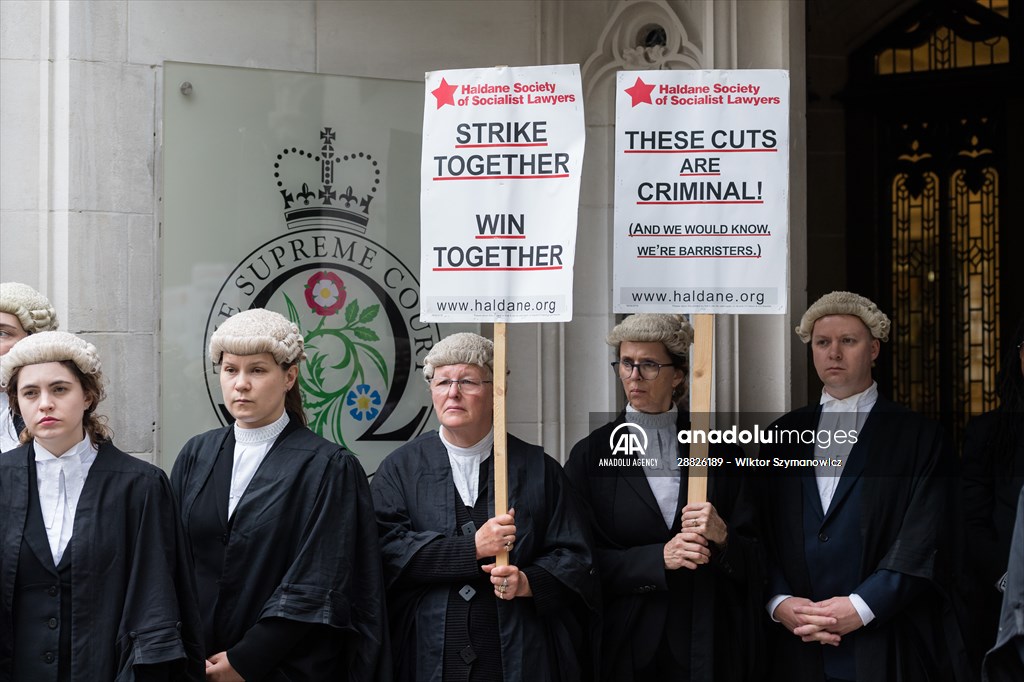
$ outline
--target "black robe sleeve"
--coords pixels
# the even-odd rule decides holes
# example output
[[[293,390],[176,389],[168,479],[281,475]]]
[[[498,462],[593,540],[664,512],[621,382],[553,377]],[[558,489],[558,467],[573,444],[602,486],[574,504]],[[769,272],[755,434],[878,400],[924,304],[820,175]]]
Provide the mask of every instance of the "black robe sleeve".
[[[138,526],[119,632],[118,644],[122,649],[121,658],[127,664],[148,670],[148,675],[163,675],[163,671],[157,672],[158,665],[176,661],[169,678],[202,679],[198,674],[205,668],[201,653],[199,617],[194,588],[188,566],[184,540],[179,524],[167,476],[158,470],[148,481],[138,509]],[[158,622],[153,619],[159,613],[176,613],[177,617]],[[102,524],[110,523],[114,519],[104,518],[95,521]],[[122,678],[132,680],[132,675]]]
[[[479,576],[480,572],[479,562],[476,558],[475,537],[471,535],[437,539],[422,547],[412,558],[404,575],[405,580],[422,583],[446,583],[461,579],[471,579]]]
[[[586,515],[591,521],[595,557],[603,590],[612,594],[633,594],[652,587],[659,591],[666,591],[668,587],[666,570],[664,564],[664,542],[624,546],[611,541],[602,526],[594,522],[593,506],[600,503],[592,487],[594,473],[590,467],[600,451],[594,449],[594,442],[603,440],[604,428],[599,435],[593,435],[578,442],[572,449],[564,470],[577,494]]]
[[[1019,498],[1017,515],[1011,547],[1007,585],[1003,598],[999,630],[995,645],[984,659],[983,677],[986,682],[1018,682],[1024,678],[1024,489]]]
[[[281,618],[267,618],[259,621],[248,630],[242,640],[226,652],[231,665],[242,678],[248,681],[260,680],[268,671],[273,671],[302,639],[308,636],[315,625]]]

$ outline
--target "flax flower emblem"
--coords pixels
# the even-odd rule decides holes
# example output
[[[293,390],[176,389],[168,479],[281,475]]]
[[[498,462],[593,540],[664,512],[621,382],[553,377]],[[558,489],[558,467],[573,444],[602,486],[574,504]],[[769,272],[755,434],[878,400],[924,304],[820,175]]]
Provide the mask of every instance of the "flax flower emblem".
[[[370,386],[366,384],[361,384],[349,393],[346,399],[346,405],[351,407],[350,413],[357,421],[371,420],[377,416],[382,400],[380,394],[377,390],[372,390]]]

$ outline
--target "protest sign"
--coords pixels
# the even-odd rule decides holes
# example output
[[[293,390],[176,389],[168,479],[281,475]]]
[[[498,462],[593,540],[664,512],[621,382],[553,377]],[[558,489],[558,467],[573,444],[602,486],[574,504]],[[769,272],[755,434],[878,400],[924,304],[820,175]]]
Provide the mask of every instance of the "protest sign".
[[[529,322],[570,321],[572,314],[572,282],[580,180],[585,137],[581,84],[578,65],[505,67],[430,72],[426,74],[421,199],[421,318],[429,322]]]
[[[619,72],[617,81],[613,309],[618,312],[693,313],[696,331],[690,399],[691,421],[697,429],[710,427],[713,356],[714,313],[785,313],[788,301],[788,181],[789,77],[787,71],[769,70]],[[688,502],[707,500],[707,466],[688,467]],[[699,463],[707,453],[707,443],[692,446],[689,457]]]
[[[572,316],[572,279],[580,183],[585,134],[580,76],[578,65],[456,70],[426,73],[421,202],[421,319],[427,322],[494,322],[494,514],[499,516],[507,511],[506,351],[508,322],[570,321]],[[496,556],[497,565],[508,565],[508,549]]]
[[[789,74],[780,70],[721,70],[713,71],[626,71],[618,73],[617,102],[613,309],[617,312],[713,313],[785,313],[787,308],[788,228]]]

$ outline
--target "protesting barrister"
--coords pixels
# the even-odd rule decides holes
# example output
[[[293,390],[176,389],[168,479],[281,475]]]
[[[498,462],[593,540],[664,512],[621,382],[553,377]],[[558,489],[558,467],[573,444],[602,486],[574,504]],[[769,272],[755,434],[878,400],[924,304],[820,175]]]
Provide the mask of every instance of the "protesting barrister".
[[[424,371],[440,426],[396,450],[377,468],[372,485],[386,575],[397,680],[541,681],[591,679],[593,638],[588,631],[597,593],[584,521],[561,467],[538,447],[508,436],[508,513],[494,515],[494,442],[493,343],[477,334],[458,333],[435,344],[424,360]],[[509,566],[497,565],[495,556],[508,550]]]
[[[0,282],[0,358],[4,355],[20,340],[36,332],[56,330],[58,326],[58,319],[55,311],[47,298],[28,285],[16,282]],[[0,453],[20,446],[19,435],[25,426],[20,416],[16,416],[5,392],[0,392]]]
[[[995,644],[984,660],[982,682],[1018,682],[1024,678],[1024,490],[1021,491],[1018,503],[1012,539],[1009,552],[1008,573],[1005,582],[1001,606],[1001,613]]]
[[[160,469],[116,449],[97,407],[105,395],[97,348],[78,337],[59,331],[43,331],[24,338],[0,360],[0,377],[17,415],[24,419],[23,445],[0,456],[0,680],[72,682],[203,680],[199,618],[184,546],[167,477]]]
[[[954,463],[944,448],[940,426],[880,396],[872,376],[872,365],[889,333],[890,319],[870,300],[850,292],[834,292],[820,298],[807,310],[796,330],[800,339],[811,344],[814,367],[824,386],[819,403],[790,412],[772,426],[779,438],[761,448],[761,457],[808,461],[808,465],[778,470],[764,481],[761,520],[768,557],[767,611],[776,623],[770,626],[771,680],[886,682],[969,679],[962,640],[949,603],[951,540],[956,537]],[[815,432],[810,442],[787,442],[782,433]]]
[[[203,622],[208,678],[212,682],[246,680],[297,681],[387,679],[386,632],[381,571],[371,500],[364,470],[352,454],[307,429],[297,382],[298,363],[305,359],[304,342],[296,326],[276,312],[253,308],[226,319],[211,336],[208,355],[218,371],[225,405],[236,422],[191,438],[175,462],[171,479],[192,556]]]
[[[967,552],[964,564],[967,578],[966,597],[971,607],[970,639],[973,664],[980,664],[980,658],[992,645],[995,640],[1010,553],[1010,544],[1016,517],[1016,503],[1024,483],[1024,318],[1019,324],[997,379],[1000,407],[974,418],[968,423],[963,448],[962,473]]]
[[[678,432],[689,427],[689,413],[678,410],[677,401],[686,393],[688,360],[692,329],[683,316],[645,313],[630,316],[612,330],[607,342],[617,350],[614,366],[627,398],[625,411],[575,445],[565,470],[589,507],[604,601],[601,678],[610,681],[678,680],[716,682],[760,680],[761,634],[757,608],[762,592],[760,550],[753,531],[752,512],[739,478],[713,468],[708,482],[709,500],[686,504],[688,469],[680,464],[690,450],[679,442]],[[641,427],[649,443],[642,458],[612,456],[612,441],[625,424]],[[712,448],[713,454],[735,456],[737,447]]]

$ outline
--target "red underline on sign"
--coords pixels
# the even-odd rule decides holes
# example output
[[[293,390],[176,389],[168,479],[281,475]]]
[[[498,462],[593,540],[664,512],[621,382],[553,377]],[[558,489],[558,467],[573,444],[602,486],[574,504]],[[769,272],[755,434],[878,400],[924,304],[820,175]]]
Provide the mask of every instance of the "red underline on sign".
[[[746,237],[771,236],[770,232],[766,233],[758,233],[744,234],[740,233],[734,234],[723,234],[705,233],[683,234],[672,233],[664,234],[629,234],[628,236],[632,238],[643,237],[653,237],[657,238],[668,237]]]
[[[731,153],[777,153],[778,149],[677,149],[661,150],[633,149],[622,152],[628,154],[708,154]]]
[[[477,235],[474,239],[524,239],[527,237],[524,235]]]
[[[678,177],[693,177],[714,176],[720,176],[722,173],[717,172],[715,173],[680,173]]]
[[[431,178],[435,181],[460,180],[492,180],[515,179],[541,179],[564,178],[571,177],[568,173],[564,174],[542,175],[528,175],[486,176],[445,177],[437,177]]]
[[[473,271],[532,271],[555,270],[563,269],[563,266],[548,266],[544,267],[462,267],[440,268],[438,267],[432,268],[433,271],[438,272]]]
[[[675,259],[684,258],[688,259],[695,258],[711,258],[715,259],[734,258],[749,258],[758,259],[762,257],[757,255],[743,256],[705,256],[667,255],[663,256],[658,255],[654,256],[637,256],[638,259]]]
[[[488,143],[466,144],[456,144],[455,148],[459,149],[482,148],[520,147],[544,147],[549,145],[545,142],[538,142],[536,143]]]
[[[763,200],[739,200],[735,201],[639,201],[635,203],[638,205],[684,205],[707,204],[764,204]]]

